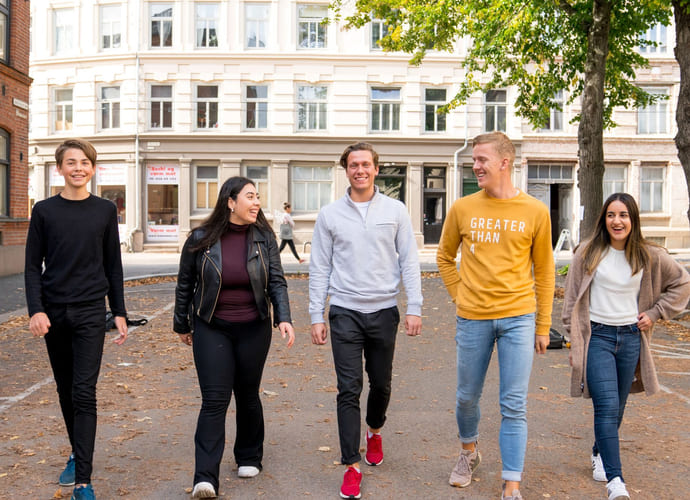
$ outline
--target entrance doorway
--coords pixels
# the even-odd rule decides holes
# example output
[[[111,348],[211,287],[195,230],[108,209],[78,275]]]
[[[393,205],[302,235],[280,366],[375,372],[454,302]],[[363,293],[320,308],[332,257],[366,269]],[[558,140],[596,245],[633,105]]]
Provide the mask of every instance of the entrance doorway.
[[[446,213],[446,167],[424,167],[424,174],[423,213],[424,237],[424,244],[437,244],[440,240],[442,228]]]
[[[528,193],[546,204],[549,209],[551,220],[552,247],[555,246],[560,234],[563,229],[567,229],[572,232],[570,216],[571,210],[572,188],[572,184],[544,184],[530,183],[528,186]]]

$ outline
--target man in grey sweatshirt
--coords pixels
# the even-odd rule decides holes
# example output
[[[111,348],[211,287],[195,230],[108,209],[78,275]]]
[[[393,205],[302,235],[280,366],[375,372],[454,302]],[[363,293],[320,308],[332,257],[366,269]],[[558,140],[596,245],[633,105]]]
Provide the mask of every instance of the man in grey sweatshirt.
[[[421,334],[421,279],[416,244],[409,216],[403,203],[381,194],[373,182],[379,171],[378,155],[370,144],[360,142],[347,147],[340,159],[350,186],[342,198],[322,208],[317,219],[312,240],[309,286],[312,343],[319,345],[326,344],[327,330],[324,318],[327,297],[330,296],[329,322],[331,331],[331,342],[338,386],[337,411],[342,463],[347,466],[340,492],[341,498],[360,498],[361,474],[359,466],[361,459],[359,451],[361,424],[359,400],[363,385],[363,353],[369,381],[369,390],[366,413],[367,433],[366,464],[374,466],[384,461],[380,431],[384,424],[391,391],[392,366],[396,336],[400,319],[397,302],[401,277],[407,294],[406,331],[409,336]]]

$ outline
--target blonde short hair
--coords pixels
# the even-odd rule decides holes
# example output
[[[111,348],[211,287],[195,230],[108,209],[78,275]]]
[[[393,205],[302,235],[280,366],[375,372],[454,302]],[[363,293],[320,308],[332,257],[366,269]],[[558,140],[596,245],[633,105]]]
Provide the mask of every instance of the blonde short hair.
[[[497,131],[477,135],[473,140],[472,146],[474,147],[480,144],[493,144],[496,150],[501,156],[506,157],[510,160],[510,165],[514,162],[516,154],[514,145],[508,136],[502,132]]]

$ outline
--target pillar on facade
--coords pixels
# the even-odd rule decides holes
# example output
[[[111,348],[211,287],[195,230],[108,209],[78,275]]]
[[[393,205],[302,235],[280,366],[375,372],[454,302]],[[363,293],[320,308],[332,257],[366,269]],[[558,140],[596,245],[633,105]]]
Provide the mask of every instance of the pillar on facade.
[[[220,161],[219,184],[222,185],[225,181],[231,177],[241,175],[241,161],[238,159],[234,159],[222,158]]]
[[[191,160],[186,158],[180,158],[179,162],[180,166],[180,173],[178,193],[179,201],[178,211],[179,223],[178,251],[181,251],[191,227],[190,214],[191,216],[191,191],[192,187],[191,164]]]
[[[423,211],[422,207],[423,199],[423,166],[422,162],[409,162],[409,170],[407,192],[408,192],[407,201],[408,212],[411,218],[412,226],[416,241],[419,248],[423,247],[424,239],[422,227]]]
[[[262,203],[263,212],[268,215],[272,214],[274,210],[282,210],[283,202],[289,202],[290,192],[289,185],[289,160],[281,159],[279,160],[272,160],[270,168],[269,199]],[[272,206],[264,206],[264,203],[270,203]]]

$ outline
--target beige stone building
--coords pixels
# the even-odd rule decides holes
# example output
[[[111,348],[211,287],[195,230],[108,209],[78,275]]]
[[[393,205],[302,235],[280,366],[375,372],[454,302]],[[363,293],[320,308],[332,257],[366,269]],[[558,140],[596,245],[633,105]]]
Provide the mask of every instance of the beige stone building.
[[[122,240],[131,242],[136,250],[160,246],[179,247],[187,234],[213,207],[219,185],[231,175],[246,175],[257,182],[268,218],[287,201],[292,204],[298,243],[308,243],[319,208],[343,195],[347,182],[337,159],[346,145],[360,139],[370,142],[379,150],[381,165],[378,181],[384,192],[402,200],[409,209],[419,245],[437,243],[446,212],[454,199],[477,189],[471,170],[470,138],[486,130],[504,130],[517,142],[519,153],[514,170],[515,184],[551,206],[555,242],[563,229],[570,230],[576,241],[580,210],[577,186],[577,129],[568,122],[579,110],[569,107],[553,112],[549,128],[535,131],[514,113],[514,89],[507,88],[473,96],[469,103],[444,116],[433,112],[453,96],[464,74],[458,63],[465,49],[460,42],[452,53],[431,52],[420,67],[409,67],[407,55],[383,53],[375,43],[385,28],[379,21],[359,30],[343,30],[341,23],[321,24],[328,13],[328,2],[283,0],[261,1],[48,0],[32,3],[31,100],[30,161],[33,199],[42,199],[60,190],[60,177],[55,174],[53,150],[65,137],[78,136],[92,140],[100,154],[91,192],[111,199],[119,208]],[[673,57],[673,29],[661,27],[648,33],[663,43],[649,54],[653,68],[639,74],[639,83],[670,98],[644,110],[620,110],[615,117],[620,126],[606,134],[606,191],[623,190],[634,194],[642,206],[645,233],[672,248],[690,248],[685,183],[673,141],[675,102],[679,85],[679,71]]]

